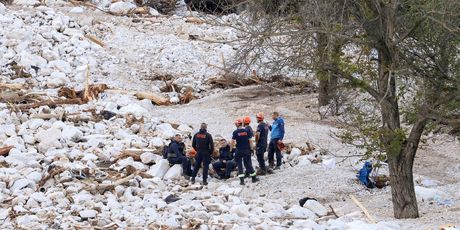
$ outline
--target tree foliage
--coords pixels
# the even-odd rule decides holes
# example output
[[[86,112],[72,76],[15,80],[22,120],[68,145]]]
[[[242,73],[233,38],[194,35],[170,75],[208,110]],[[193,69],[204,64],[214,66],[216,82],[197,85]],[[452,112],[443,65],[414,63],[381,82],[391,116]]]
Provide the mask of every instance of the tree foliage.
[[[244,18],[240,31],[247,36],[238,55],[247,62],[239,62],[240,66],[250,66],[257,62],[270,71],[281,72],[287,69],[295,69],[308,74],[312,69],[320,80],[337,78],[345,86],[366,92],[352,99],[347,115],[354,124],[342,135],[344,142],[354,144],[365,149],[368,155],[384,156],[388,160],[392,187],[394,214],[396,218],[411,218],[418,217],[418,209],[414,189],[412,171],[414,159],[423,133],[435,125],[441,124],[460,127],[460,22],[459,18],[460,1],[452,0],[320,0],[278,1],[272,5],[273,1],[252,0],[248,17]]]

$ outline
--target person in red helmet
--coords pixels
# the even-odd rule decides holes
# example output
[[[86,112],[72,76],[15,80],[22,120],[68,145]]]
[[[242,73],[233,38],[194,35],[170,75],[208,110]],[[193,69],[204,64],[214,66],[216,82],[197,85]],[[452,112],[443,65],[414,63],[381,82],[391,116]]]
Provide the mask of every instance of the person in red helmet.
[[[245,184],[244,181],[245,176],[243,167],[243,163],[246,171],[252,178],[253,183],[259,181],[257,177],[254,169],[252,165],[251,157],[252,145],[250,134],[247,128],[243,127],[243,119],[238,119],[234,122],[237,128],[233,133],[232,138],[232,147],[236,147],[235,156],[235,161],[237,162],[238,174],[240,180],[240,184],[243,185]]]
[[[248,116],[245,116],[243,119],[243,125],[250,133],[250,137],[251,139],[254,135],[254,133],[252,127],[250,126],[251,120],[252,119]]]
[[[256,119],[258,123],[257,129],[255,134],[256,148],[256,155],[259,165],[259,169],[257,172],[258,175],[264,175],[272,172],[272,170],[268,170],[265,164],[264,155],[267,149],[268,144],[267,141],[268,134],[269,130],[269,126],[268,124],[264,122],[264,115],[263,113],[260,113],[256,114]]]

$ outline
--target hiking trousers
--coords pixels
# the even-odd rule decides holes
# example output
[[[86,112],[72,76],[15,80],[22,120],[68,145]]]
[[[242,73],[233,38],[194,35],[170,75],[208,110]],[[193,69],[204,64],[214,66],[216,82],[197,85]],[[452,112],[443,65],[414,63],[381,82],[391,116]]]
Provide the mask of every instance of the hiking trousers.
[[[238,176],[241,177],[245,177],[244,169],[243,168],[243,163],[245,168],[247,173],[251,176],[256,176],[255,170],[254,169],[252,165],[251,156],[251,152],[248,148],[248,150],[239,150],[237,149],[235,153],[235,160],[237,164],[238,172]]]
[[[196,177],[198,172],[200,168],[202,163],[203,163],[203,173],[202,177],[204,182],[207,181],[209,166],[209,165],[211,161],[211,154],[208,152],[198,152],[195,161],[196,159],[195,164],[192,175],[193,178]]]

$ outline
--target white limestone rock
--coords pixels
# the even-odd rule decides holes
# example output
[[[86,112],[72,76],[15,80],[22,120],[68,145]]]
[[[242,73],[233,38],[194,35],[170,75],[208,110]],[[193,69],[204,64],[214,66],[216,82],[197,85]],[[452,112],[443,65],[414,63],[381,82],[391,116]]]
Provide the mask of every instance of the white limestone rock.
[[[181,178],[182,174],[182,166],[180,164],[176,164],[169,168],[169,169],[165,175],[164,175],[163,179],[168,180],[179,180]]]
[[[170,167],[169,164],[168,160],[164,159],[161,160],[153,166],[151,168],[147,173],[155,177],[161,178],[165,177],[164,176],[167,172]]]
[[[300,156],[302,152],[301,151],[301,150],[297,148],[293,148],[290,153],[288,157],[289,160],[292,160]]]
[[[162,138],[158,137],[156,137],[152,138],[149,142],[149,144],[153,147],[162,147],[164,144],[164,140]]]
[[[88,210],[83,210],[79,212],[80,217],[83,218],[95,218],[97,214],[97,212],[96,211],[91,209],[86,209]]]
[[[162,138],[167,139],[172,137],[179,132],[171,126],[172,125],[168,123],[164,123],[157,126],[156,127],[156,131]]]
[[[110,9],[109,7],[110,12],[118,14],[126,14],[132,10],[136,8],[136,7],[137,6],[132,3],[128,2],[124,2],[120,1],[121,2],[116,2],[110,5]]]
[[[149,115],[149,114],[148,110],[136,103],[131,103],[131,104],[124,106],[118,111],[118,113],[124,116],[131,114],[135,116],[137,118],[148,117]]]
[[[63,129],[62,134],[62,138],[68,141],[77,142],[81,140],[83,136],[83,132],[79,129],[73,126],[67,126],[67,127]]]
[[[300,207],[299,205],[295,205],[286,211],[292,216],[290,217],[299,218],[303,218],[314,219],[316,218],[316,214],[308,209],[306,208]]]
[[[141,154],[140,158],[142,162],[142,163],[147,164],[151,164],[149,163],[155,162],[156,158],[156,154],[155,154],[151,152],[143,152],[145,153]]]
[[[81,7],[76,7],[72,8],[69,12],[70,13],[79,14],[84,12],[84,9]]]
[[[13,192],[16,191],[20,190],[27,187],[33,188],[35,185],[35,184],[32,180],[24,178],[22,178],[15,181],[14,182],[10,188]]]
[[[316,214],[321,217],[324,216],[326,216],[328,211],[327,210],[324,206],[317,201],[313,200],[307,200],[305,204],[304,203],[304,207],[310,210]]]

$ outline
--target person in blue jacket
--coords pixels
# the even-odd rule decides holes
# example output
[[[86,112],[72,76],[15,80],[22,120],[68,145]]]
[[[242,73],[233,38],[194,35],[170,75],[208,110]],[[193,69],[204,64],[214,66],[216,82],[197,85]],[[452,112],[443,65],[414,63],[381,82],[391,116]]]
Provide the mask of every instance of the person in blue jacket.
[[[221,179],[226,179],[230,178],[231,173],[236,167],[236,162],[232,159],[234,159],[234,155],[233,157],[234,151],[230,151],[230,146],[226,140],[222,139],[220,142],[219,156],[219,160],[213,163],[212,165],[217,174],[219,175]]]
[[[369,177],[373,169],[372,165],[370,162],[366,161],[362,169],[360,169],[360,170],[357,176],[358,176],[359,181],[364,185],[369,188],[373,188],[375,187],[375,183],[372,181],[371,181]]]
[[[279,169],[282,164],[282,156],[281,151],[278,146],[278,144],[282,142],[283,138],[284,138],[285,130],[284,125],[285,127],[284,121],[282,117],[280,117],[278,112],[273,112],[272,115],[273,122],[269,127],[269,128],[271,132],[269,145],[268,156],[269,166],[272,167],[274,166],[274,156],[276,152],[276,167],[273,169]]]

